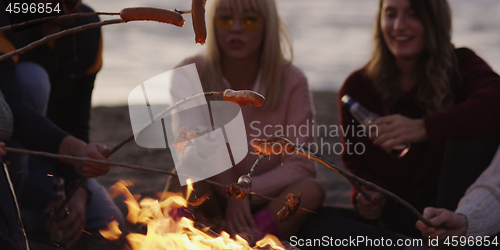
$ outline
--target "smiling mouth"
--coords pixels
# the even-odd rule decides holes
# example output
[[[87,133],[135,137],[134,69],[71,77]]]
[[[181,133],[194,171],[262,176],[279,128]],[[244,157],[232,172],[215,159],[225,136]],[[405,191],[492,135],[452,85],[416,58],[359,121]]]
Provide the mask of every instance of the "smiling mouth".
[[[414,38],[411,36],[393,36],[393,38],[392,39],[397,42],[406,42],[411,40]]]

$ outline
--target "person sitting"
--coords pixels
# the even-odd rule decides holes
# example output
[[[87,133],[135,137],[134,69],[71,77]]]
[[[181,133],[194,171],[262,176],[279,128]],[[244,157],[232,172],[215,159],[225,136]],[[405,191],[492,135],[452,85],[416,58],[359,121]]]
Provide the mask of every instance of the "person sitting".
[[[429,206],[455,206],[465,190],[489,164],[500,142],[498,127],[500,120],[500,78],[485,61],[468,48],[455,48],[451,41],[451,12],[447,0],[380,0],[375,27],[375,44],[372,57],[364,67],[352,73],[345,81],[338,94],[341,126],[348,132],[342,138],[345,149],[341,156],[343,165],[355,175],[386,189],[401,197],[420,211]],[[354,187],[350,197],[355,210],[328,208],[318,211],[317,220],[306,228],[315,231],[328,231],[330,236],[347,235],[381,235],[380,227],[409,237],[420,237],[420,231],[415,228],[415,217],[406,209],[380,193],[367,188],[362,190],[368,195],[368,200]],[[375,130],[366,132],[346,107],[341,105],[341,98],[346,95],[379,116],[371,125]],[[405,144],[410,146],[409,151],[400,159],[387,152]],[[365,149],[362,155],[348,152],[355,152],[352,147],[360,145]],[[337,228],[340,222],[349,226]],[[402,237],[386,232],[394,238]]]
[[[283,132],[281,128],[294,127],[297,131],[300,126],[312,124],[314,115],[310,93],[306,78],[300,70],[291,64],[290,60],[285,59],[285,47],[291,49],[284,27],[278,15],[274,0],[216,0],[208,2],[207,17],[208,23],[207,50],[182,62],[179,67],[195,63],[199,74],[204,91],[219,91],[227,89],[242,90],[252,90],[262,94],[266,99],[264,106],[259,108],[248,105],[241,108],[248,142],[256,138],[283,136],[291,140],[295,144],[312,143],[316,140],[313,134],[299,134],[291,132]],[[212,198],[201,205],[206,208],[205,215],[211,218],[221,217],[223,221],[221,229],[228,231],[231,235],[244,233],[254,240],[260,238],[265,232],[286,238],[295,233],[310,214],[300,210],[286,222],[277,223],[273,217],[284,205],[253,196],[249,199],[241,200],[227,197],[222,189],[216,188],[212,189],[202,183],[195,183],[202,186],[193,188],[202,194],[213,193]],[[289,193],[303,192],[301,205],[313,211],[322,204],[324,197],[324,189],[315,181],[316,170],[313,161],[295,154],[273,156],[259,164],[252,176],[252,191],[272,197],[284,197]],[[250,153],[232,168],[214,176],[209,179],[225,184],[236,183],[239,177],[247,173],[249,168],[258,158],[247,144]],[[216,148],[207,140],[207,145],[201,147],[205,152],[199,153],[210,157]],[[178,117],[177,127],[183,127],[186,122],[186,117]],[[179,186],[178,180],[171,180],[170,190],[176,190]],[[194,125],[187,128],[191,131],[197,129]]]
[[[448,3],[444,0],[437,1],[381,0],[376,29],[376,45],[372,58],[364,68],[355,72],[349,76],[339,93],[339,97],[347,94],[374,112],[383,115],[372,124],[378,127],[378,134],[373,134],[371,138],[347,136],[343,138],[344,142],[363,143],[367,149],[363,155],[342,155],[343,164],[357,175],[383,187],[395,193],[420,210],[431,204],[436,204],[436,196],[445,197],[452,195],[437,195],[441,167],[443,160],[446,140],[454,138],[478,138],[490,135],[498,135],[498,131],[495,127],[499,120],[500,77],[479,57],[472,50],[465,48],[456,49],[451,42],[451,15]],[[418,232],[407,231],[399,227],[412,228],[395,217],[392,203],[379,193],[367,190],[372,199],[368,201],[353,189],[353,202],[361,216],[370,220],[381,218],[389,229],[394,224],[394,230],[411,236]],[[402,159],[395,159],[385,152],[399,145],[410,143],[412,148]],[[486,168],[498,145],[498,139],[493,144],[493,151],[486,163],[473,169],[468,165],[460,168],[459,175],[465,175]],[[352,115],[345,108],[341,108],[341,125],[355,127]],[[485,112],[491,112],[491,116],[477,116]],[[469,158],[483,159],[475,154]],[[457,185],[455,192],[460,192]]]
[[[102,42],[100,29],[94,29],[82,33],[70,35],[45,44],[10,61],[4,69],[14,72],[14,79],[2,81],[2,88],[14,113],[14,139],[24,147],[29,149],[106,160],[105,154],[107,150],[104,145],[89,142],[88,136],[90,113],[90,101],[95,77],[101,66]],[[54,178],[64,177],[67,191],[76,184],[83,174],[87,177],[93,177],[106,173],[110,166],[100,169],[92,165],[66,161],[62,162],[38,157],[29,157],[28,165],[13,161],[11,168],[18,168],[10,173],[17,183],[22,183],[17,191],[26,231],[30,240],[52,244],[44,225],[50,216],[43,211],[54,205],[49,203],[54,195]],[[86,185],[78,189],[74,197],[68,204],[70,215],[59,226],[66,228],[66,233],[57,242],[64,242],[70,247],[78,241],[84,228],[95,235],[99,235],[98,230],[106,227],[111,221],[116,220],[123,224],[123,215],[109,197],[103,187],[94,179],[89,179]],[[19,30],[7,31],[4,36],[12,47],[21,47],[44,36],[64,29],[98,21],[97,16],[84,18],[57,20]],[[77,12],[92,12],[90,8],[77,1],[62,3],[64,13]],[[25,21],[18,18],[29,18],[23,15],[11,15],[10,23]],[[73,164],[77,171],[67,165]],[[6,19],[2,14],[2,23]]]

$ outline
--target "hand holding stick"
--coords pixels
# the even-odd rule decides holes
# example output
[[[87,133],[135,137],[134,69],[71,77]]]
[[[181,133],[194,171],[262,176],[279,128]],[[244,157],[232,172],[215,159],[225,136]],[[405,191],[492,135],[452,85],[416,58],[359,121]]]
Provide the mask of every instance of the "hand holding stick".
[[[427,225],[430,225],[429,221],[422,216],[413,206],[395,194],[350,173],[338,166],[315,154],[311,154],[300,147],[296,146],[286,138],[278,137],[274,138],[270,138],[261,140],[253,140],[252,145],[257,154],[262,155],[283,154],[293,152],[313,160],[321,163],[329,168],[338,172],[348,179],[352,183],[358,183],[371,188],[385,195],[399,203],[408,209],[421,221]],[[363,192],[359,188],[358,191]]]

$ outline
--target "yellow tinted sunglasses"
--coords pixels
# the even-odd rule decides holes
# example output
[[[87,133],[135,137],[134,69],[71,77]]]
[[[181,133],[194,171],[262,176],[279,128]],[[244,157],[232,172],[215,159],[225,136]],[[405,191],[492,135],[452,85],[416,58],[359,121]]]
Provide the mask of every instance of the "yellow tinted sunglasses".
[[[253,31],[257,30],[260,26],[262,18],[259,16],[255,14],[244,14],[239,17],[240,24],[243,29],[247,31]],[[233,25],[235,18],[235,14],[225,13],[223,14],[217,14],[215,17],[215,26],[219,29],[228,29]]]

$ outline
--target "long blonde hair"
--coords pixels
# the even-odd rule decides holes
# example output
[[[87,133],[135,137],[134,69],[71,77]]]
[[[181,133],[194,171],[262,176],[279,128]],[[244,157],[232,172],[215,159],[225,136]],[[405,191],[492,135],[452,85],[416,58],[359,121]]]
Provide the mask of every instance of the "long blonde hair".
[[[291,45],[291,41],[286,28],[278,15],[275,2],[274,0],[208,0],[209,5],[207,9],[207,36],[205,56],[206,60],[204,68],[199,69],[202,73],[202,81],[208,90],[212,91],[225,89],[222,79],[223,77],[220,65],[220,51],[215,34],[215,29],[214,18],[218,7],[227,7],[233,9],[250,9],[261,15],[264,19],[264,32],[265,32],[260,59],[260,91],[266,98],[265,108],[273,108],[277,106],[279,101],[283,75],[283,70],[285,66],[291,63],[293,56],[293,51]],[[286,59],[287,55],[289,59]]]
[[[434,113],[445,110],[453,104],[455,98],[454,93],[460,82],[457,61],[453,45],[451,42],[451,32],[452,26],[451,15],[451,11],[446,0],[410,0],[411,7],[423,24],[425,29],[425,48],[419,62],[418,76],[416,76],[417,92],[417,101],[422,109],[428,113]],[[398,70],[395,62],[395,58],[390,51],[383,37],[381,27],[382,8],[383,0],[380,0],[379,9],[377,19],[375,26],[375,44],[371,59],[366,66],[366,73],[368,78],[372,80],[380,95],[387,113],[390,106],[393,105],[402,94],[402,92],[397,81]]]

